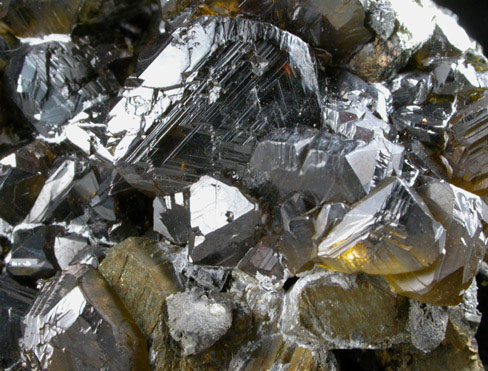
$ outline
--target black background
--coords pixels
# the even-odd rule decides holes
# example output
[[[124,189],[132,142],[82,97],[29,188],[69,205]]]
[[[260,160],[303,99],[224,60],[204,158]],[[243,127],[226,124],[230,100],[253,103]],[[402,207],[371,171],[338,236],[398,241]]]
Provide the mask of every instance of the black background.
[[[469,35],[480,43],[483,47],[485,55],[488,55],[488,0],[434,0],[437,4],[450,9],[459,16],[459,24],[467,31]]]

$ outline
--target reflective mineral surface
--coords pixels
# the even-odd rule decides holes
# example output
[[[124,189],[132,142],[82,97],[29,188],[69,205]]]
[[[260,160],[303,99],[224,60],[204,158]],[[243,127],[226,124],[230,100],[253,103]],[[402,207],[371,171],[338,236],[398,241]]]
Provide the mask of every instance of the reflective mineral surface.
[[[487,325],[480,311],[487,312],[488,260],[488,62],[480,46],[458,25],[456,15],[428,0],[152,0],[142,1],[82,0],[13,0],[0,2],[0,336],[0,368],[10,370],[361,370],[431,369],[481,370],[488,361]]]

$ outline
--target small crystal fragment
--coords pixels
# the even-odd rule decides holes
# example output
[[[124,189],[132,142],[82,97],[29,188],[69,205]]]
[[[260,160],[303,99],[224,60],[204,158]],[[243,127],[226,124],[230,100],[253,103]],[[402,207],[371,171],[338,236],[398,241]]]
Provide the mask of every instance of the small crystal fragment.
[[[11,276],[29,278],[33,280],[51,277],[56,272],[55,265],[55,260],[53,254],[55,236],[63,231],[62,227],[38,225],[22,225],[13,232],[13,246],[12,250],[5,259],[7,264],[7,271]]]
[[[441,102],[429,103],[422,106],[411,105],[400,108],[392,115],[392,121],[399,132],[406,132],[423,143],[429,145],[430,148],[442,150],[445,148],[447,140],[447,130],[448,123],[453,113],[452,103],[448,101]]]
[[[311,241],[314,234],[314,222],[313,217],[310,212],[315,206],[314,200],[297,193],[285,201],[280,208],[280,215],[283,228],[280,240],[282,253],[286,261],[287,268],[293,273],[297,273],[304,265],[312,260],[316,255],[316,249]]]
[[[228,331],[232,324],[232,310],[229,302],[224,295],[207,295],[203,292],[197,291],[187,291],[182,293],[173,294],[166,299],[168,310],[168,324],[171,336],[180,344],[182,351],[182,355],[186,356],[201,352],[210,347],[221,337]]]
[[[412,105],[421,105],[428,99],[433,87],[433,79],[432,74],[424,72],[419,72],[409,72],[401,74],[391,81],[390,86],[391,94],[392,92],[393,103],[395,107],[400,107]]]
[[[246,273],[264,278],[269,278],[271,285],[280,283],[285,276],[285,269],[278,251],[276,238],[263,238],[255,247],[251,248],[241,260],[238,265],[237,268]]]
[[[188,211],[188,207],[186,198],[183,193],[178,193],[174,195],[155,198],[153,203],[154,213],[154,230],[162,235],[171,242],[180,245],[184,245],[189,241],[191,225],[190,224],[190,214]]]
[[[57,236],[54,241],[54,254],[56,258],[58,264],[61,269],[62,270],[66,269],[71,263],[74,257],[80,253],[87,245],[88,243],[87,239],[83,237],[73,233],[65,236]]]

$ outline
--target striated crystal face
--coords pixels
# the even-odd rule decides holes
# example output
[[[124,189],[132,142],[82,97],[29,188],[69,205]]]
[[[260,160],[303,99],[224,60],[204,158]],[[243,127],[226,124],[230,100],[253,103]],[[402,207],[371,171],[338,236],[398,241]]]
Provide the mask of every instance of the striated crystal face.
[[[319,126],[318,86],[313,59],[308,45],[299,38],[270,25],[241,19],[212,17],[195,19],[189,26],[178,28],[134,83],[137,87],[125,90],[123,96],[111,112],[107,128],[113,138],[110,142],[114,149],[116,165],[129,183],[152,192],[171,192],[195,182],[201,175],[229,170],[242,177],[258,138],[279,127],[295,127],[300,124],[310,126]]]
[[[12,0],[0,2],[0,322],[7,329],[0,336],[0,367],[9,369],[84,370],[311,370],[424,368],[437,369],[481,369],[474,336],[482,317],[476,308],[477,283],[486,281],[488,232],[488,151],[488,60],[448,11],[427,0],[122,0]]]

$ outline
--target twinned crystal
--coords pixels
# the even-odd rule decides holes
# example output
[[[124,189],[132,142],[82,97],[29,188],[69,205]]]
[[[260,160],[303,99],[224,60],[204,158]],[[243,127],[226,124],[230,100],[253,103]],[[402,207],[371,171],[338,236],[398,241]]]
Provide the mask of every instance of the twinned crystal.
[[[478,327],[487,328],[476,305],[484,312],[483,290],[488,240],[488,149],[488,62],[477,45],[458,24],[454,15],[429,0],[137,0],[13,0],[0,2],[0,325],[0,367],[10,370],[205,370],[480,369],[486,346],[483,334],[478,332],[479,355],[475,335]]]

